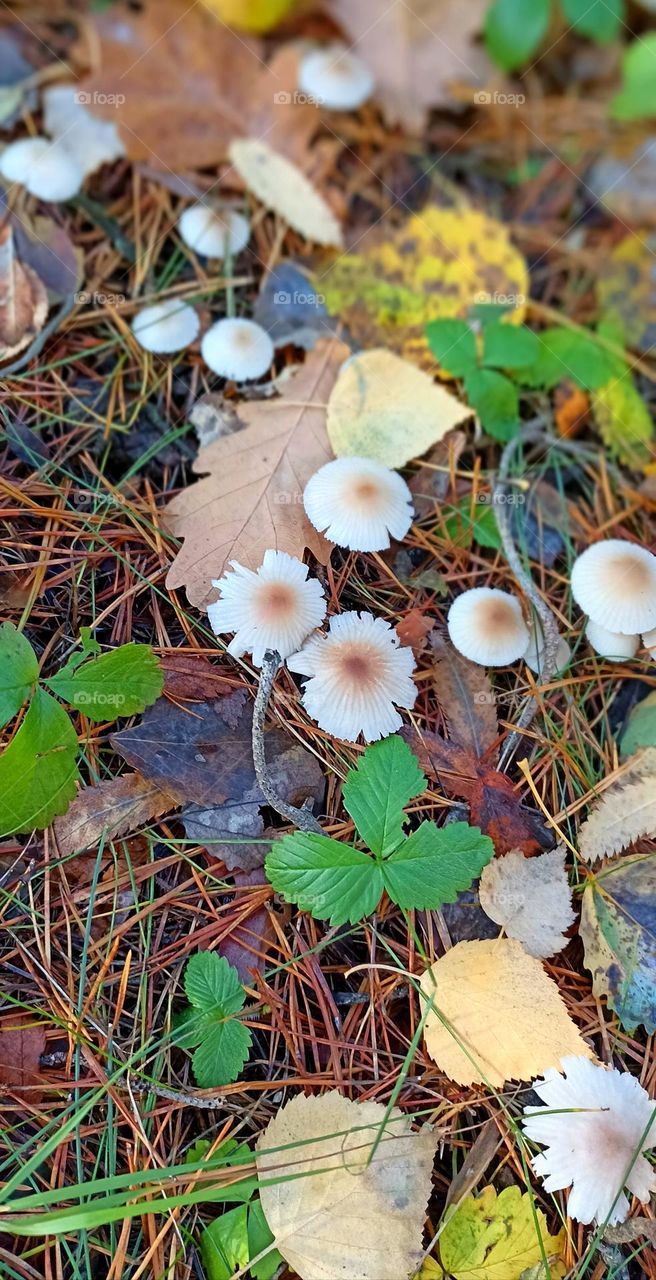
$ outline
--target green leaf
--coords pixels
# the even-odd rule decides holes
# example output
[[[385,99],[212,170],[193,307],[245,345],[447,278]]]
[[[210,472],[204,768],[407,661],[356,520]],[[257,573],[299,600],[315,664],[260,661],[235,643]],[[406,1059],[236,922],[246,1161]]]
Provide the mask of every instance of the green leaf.
[[[0,758],[0,836],[47,827],[55,816],[63,814],[76,794],[76,783],[79,777],[76,761],[78,746],[76,733],[66,713],[59,703],[41,688],[37,687],[24,718],[13,739]]]
[[[427,820],[381,865],[385,887],[391,899],[404,909],[434,909],[445,903],[455,901],[459,892],[469,887],[494,855],[493,842],[477,828],[461,822],[439,828]]]
[[[252,1038],[250,1030],[242,1023],[233,1018],[215,1023],[205,1035],[200,1045],[195,1051],[192,1058],[193,1071],[198,1085],[202,1088],[220,1087],[236,1080],[249,1055]]]
[[[298,832],[278,840],[265,861],[266,873],[274,888],[302,910],[310,912],[316,919],[328,919],[332,925],[358,922],[376,909],[383,891],[383,880],[379,864],[362,852],[320,834]]]
[[[473,330],[463,319],[442,319],[430,322],[426,325],[425,332],[429,347],[444,371],[455,377],[462,377],[471,369],[476,367],[477,361],[476,339]]]
[[[83,713],[93,722],[105,722],[142,711],[157,699],[162,690],[164,679],[159,660],[148,645],[130,643],[97,657],[81,662],[80,655],[76,655],[55,675],[45,682],[54,693]]]
[[[386,857],[403,839],[404,809],[407,804],[426,790],[427,782],[410,747],[397,735],[391,735],[367,747],[355,768],[349,771],[343,790],[344,804],[365,844],[375,853]]]
[[[537,50],[547,34],[551,15],[551,0],[495,0],[487,12],[484,29],[487,50],[496,64],[506,71],[511,71],[523,65]]]
[[[274,1237],[266,1221],[259,1197],[250,1206],[248,1218],[248,1237],[250,1258],[254,1258],[273,1244]],[[270,1252],[257,1263],[251,1266],[251,1271],[255,1280],[271,1280],[283,1261],[281,1254],[273,1247]]]
[[[625,7],[624,0],[561,0],[564,16],[580,35],[586,36],[600,44],[607,43],[615,39],[620,33],[625,18]]]
[[[0,728],[16,715],[39,679],[39,665],[34,651],[25,637],[11,623],[7,622],[0,626]]]
[[[500,369],[518,369],[531,364],[539,357],[539,341],[535,334],[527,327],[496,321],[484,326],[483,335],[484,352],[483,359],[483,366]]]
[[[471,372],[465,380],[465,388],[468,400],[478,415],[485,430],[501,442],[506,442],[516,434],[519,427],[519,406],[517,389],[510,380],[500,373],[487,369],[482,369]]]
[[[205,1228],[200,1237],[200,1251],[206,1274],[208,1280],[230,1280],[236,1271],[247,1266],[249,1259],[248,1224],[248,1206],[244,1203],[224,1213]]]
[[[625,730],[621,740],[621,755],[623,759],[633,754],[641,748],[646,747],[656,747],[656,690],[646,696],[632,711]]]
[[[517,371],[516,378],[523,386],[550,389],[564,380],[570,380],[587,390],[594,390],[606,383],[613,374],[613,361],[592,337],[563,327],[555,327],[543,331],[539,336],[539,354],[534,363]]]
[[[617,120],[633,120],[656,115],[656,31],[642,36],[627,47],[623,56],[622,69],[622,89],[610,102],[610,114]]]
[[[216,1020],[212,1012],[203,1012],[189,1006],[175,1012],[172,1019],[172,1043],[182,1048],[189,1049],[196,1047],[215,1024]]]
[[[592,974],[594,996],[605,995],[624,1028],[631,1033],[641,1024],[650,1035],[656,1030],[656,856],[648,855],[644,857],[623,856],[604,868],[588,881],[583,895],[580,934],[584,948],[584,963]]]
[[[460,1204],[444,1228],[439,1241],[440,1259],[446,1274],[458,1280],[520,1280],[522,1272],[546,1256],[550,1263],[551,1280],[563,1277],[567,1269],[562,1262],[566,1242],[564,1230],[557,1236],[550,1236],[544,1213],[536,1207],[531,1193],[522,1193],[518,1186],[507,1187],[498,1194],[493,1186],[486,1186],[478,1196],[469,1195]]]
[[[452,514],[445,514],[450,509],[443,507],[445,533],[456,546],[469,548],[474,541],[481,546],[496,550],[500,549],[502,544],[494,511],[492,504],[479,502],[474,505],[473,514],[471,498],[465,496],[456,508],[451,508]]]
[[[200,952],[190,958],[185,969],[184,982],[186,995],[194,1008],[202,1012],[211,1012],[218,1009],[223,1016],[240,1011],[245,1001],[245,994],[237,970],[223,957],[214,952]]]

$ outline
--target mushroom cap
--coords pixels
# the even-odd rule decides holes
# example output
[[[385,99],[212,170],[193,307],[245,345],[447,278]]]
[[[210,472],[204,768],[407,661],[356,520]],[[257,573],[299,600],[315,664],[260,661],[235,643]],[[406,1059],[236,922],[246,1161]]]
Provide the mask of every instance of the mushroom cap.
[[[303,58],[299,67],[299,89],[321,105],[333,110],[353,110],[362,105],[371,95],[374,85],[373,77],[367,65],[342,44],[335,44],[310,51]]]
[[[322,586],[316,578],[308,578],[308,567],[290,554],[269,549],[265,553],[262,564],[255,572],[232,560],[231,571],[212,583],[221,591],[220,600],[208,606],[208,618],[214,633],[235,632],[227,651],[236,657],[251,651],[254,665],[261,667],[266,650],[276,650],[283,659],[295,652],[311,632],[321,625],[327,612]]]
[[[274,356],[274,347],[270,336],[260,325],[246,319],[224,318],[215,323],[203,337],[201,345],[202,357],[209,368],[219,376],[239,382],[247,381],[259,378],[269,370]]]
[[[463,593],[455,599],[449,611],[447,624],[450,637],[455,648],[472,662],[485,666],[504,666],[521,658],[528,649],[530,634],[524,619],[520,603],[516,597],[502,590],[490,588],[474,588]]]
[[[544,651],[544,641],[538,645],[538,641],[541,637],[536,628],[533,628],[529,645],[523,656],[523,660],[530,669],[537,674],[541,674],[543,665]],[[553,675],[565,669],[571,656],[571,648],[568,642],[561,635],[556,652],[556,664]]]
[[[69,200],[79,193],[84,181],[84,172],[82,167],[60,142],[34,136],[11,143],[0,156],[0,174],[9,181],[21,184],[33,195],[43,200],[56,202]]]
[[[200,324],[199,316],[192,307],[175,298],[171,298],[145,308],[137,313],[132,322],[132,330],[138,342],[145,350],[158,354],[170,354],[186,348],[194,342],[198,335]]]
[[[413,519],[412,495],[406,483],[398,473],[371,459],[349,456],[335,459],[323,465],[310,479],[303,493],[304,507],[310,522],[332,542],[355,551],[370,552],[386,549],[390,544],[390,535],[401,540],[406,535]]]
[[[600,655],[611,661],[620,661],[634,657],[639,647],[639,636],[613,632],[596,623],[592,618],[588,618],[585,631],[585,635],[592,648]]]
[[[572,594],[578,605],[595,623],[611,632],[632,635],[656,628],[656,556],[643,547],[618,538],[592,544],[574,562],[571,578]]]
[[[331,617],[328,633],[311,636],[301,651],[288,659],[288,669],[308,677],[302,697],[304,707],[321,728],[342,740],[355,741],[361,733],[366,741],[373,741],[386,736],[401,727],[402,722],[394,704],[411,709],[418,693],[412,677],[415,667],[412,649],[401,646],[397,634],[385,620],[364,612],[350,611]]]
[[[82,101],[74,84],[55,84],[46,89],[42,95],[44,131],[55,141],[60,141],[67,152],[83,170],[85,176],[94,172],[103,165],[111,163],[127,154],[115,121],[103,120],[89,111]]]
[[[642,636],[642,641],[643,645],[647,650],[652,660],[656,661],[656,629],[654,629],[649,632],[644,633]]]
[[[192,251],[209,258],[225,258],[228,254],[235,256],[242,251],[248,242],[250,235],[250,226],[246,218],[238,212],[230,210],[220,213],[201,203],[197,203],[184,210],[178,221],[178,230],[183,241]]]

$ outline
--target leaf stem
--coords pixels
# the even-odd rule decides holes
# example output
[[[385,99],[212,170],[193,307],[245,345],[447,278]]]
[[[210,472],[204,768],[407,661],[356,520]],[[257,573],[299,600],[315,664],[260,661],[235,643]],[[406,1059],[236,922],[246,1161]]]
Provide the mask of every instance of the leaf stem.
[[[307,832],[321,833],[322,828],[307,806],[297,807],[290,804],[277,794],[269,775],[265,759],[264,727],[266,715],[275,677],[282,663],[280,655],[276,650],[268,650],[265,654],[262,664],[253,715],[252,740],[253,758],[257,780],[261,791],[267,803],[279,814],[301,830]]]

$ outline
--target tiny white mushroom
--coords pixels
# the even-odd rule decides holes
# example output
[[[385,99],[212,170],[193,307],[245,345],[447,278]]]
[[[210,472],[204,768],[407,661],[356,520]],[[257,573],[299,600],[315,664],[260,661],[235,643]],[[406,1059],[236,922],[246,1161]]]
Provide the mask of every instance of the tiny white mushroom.
[[[523,656],[523,660],[530,669],[537,674],[541,674],[544,661],[544,654],[545,646],[543,633],[540,625],[537,621],[532,627],[530,631],[531,638],[528,647]],[[571,656],[571,647],[562,635],[559,640],[556,652],[556,663],[553,674],[556,674],[564,669],[567,665]]]
[[[9,145],[0,155],[0,174],[9,181],[23,185],[29,193],[45,201],[59,202],[69,200],[78,194],[84,182],[84,172],[82,167],[60,142],[52,142],[42,137],[33,137],[20,140]]]
[[[206,333],[201,344],[202,357],[211,370],[222,377],[239,382],[257,379],[269,370],[274,356],[274,348],[270,336],[260,325],[246,319],[226,318],[215,323]]]
[[[299,69],[299,89],[318,104],[333,110],[355,110],[371,96],[374,84],[372,75],[367,65],[358,57],[341,44],[334,44],[327,47],[310,51],[302,59]]]
[[[474,588],[463,593],[455,599],[449,611],[448,620],[449,635],[455,648],[472,662],[485,666],[504,666],[521,658],[527,650],[530,638],[519,601],[515,596],[501,590],[490,588]]]
[[[228,652],[237,657],[251,651],[254,665],[261,667],[266,650],[276,650],[283,659],[295,652],[311,632],[321,625],[327,611],[322,586],[316,578],[308,578],[308,568],[301,561],[283,552],[267,549],[261,566],[255,572],[234,561],[230,562],[232,571],[212,583],[221,592],[220,599],[208,607],[208,619],[215,634],[234,631],[234,637],[228,647]]]
[[[634,657],[639,647],[639,636],[620,633],[611,631],[601,626],[589,618],[586,625],[585,634],[592,648],[600,655],[611,661],[620,661]]]
[[[143,309],[136,314],[132,323],[132,329],[135,337],[144,350],[159,354],[170,354],[186,348],[194,342],[198,335],[200,324],[199,317],[193,308],[177,299],[171,298]]]
[[[194,252],[205,257],[223,259],[229,254],[234,257],[241,252],[248,242],[250,235],[250,227],[248,221],[240,213],[230,210],[220,213],[205,205],[199,203],[184,210],[178,221],[178,230],[183,241]]]
[[[643,547],[618,538],[592,544],[574,562],[571,578],[572,594],[578,605],[595,623],[609,631],[633,636],[656,627],[656,556]]]
[[[406,483],[398,473],[371,459],[351,456],[338,458],[325,464],[312,476],[305,489],[303,499],[306,514],[313,525],[339,546],[362,552],[372,552],[389,548],[391,536],[401,540],[406,534],[413,520],[412,495]]]

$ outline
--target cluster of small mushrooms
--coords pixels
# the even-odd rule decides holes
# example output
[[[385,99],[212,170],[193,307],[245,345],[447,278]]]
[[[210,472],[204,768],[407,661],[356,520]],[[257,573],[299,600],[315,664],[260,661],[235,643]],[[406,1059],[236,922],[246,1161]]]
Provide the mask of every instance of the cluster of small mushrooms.
[[[328,633],[319,631],[326,617],[326,603],[320,581],[308,577],[308,567],[288,554],[269,549],[256,572],[232,562],[231,571],[213,583],[222,594],[207,610],[214,633],[234,632],[228,651],[236,657],[251,651],[254,664],[261,667],[266,651],[276,651],[292,671],[307,677],[302,699],[307,711],[324,730],[344,740],[355,741],[360,734],[370,742],[397,730],[402,722],[395,707],[412,708],[416,698],[412,649],[402,646],[390,623],[367,612],[346,612],[330,618]],[[575,562],[572,574],[573,597],[589,616],[586,633],[594,648],[605,656],[626,657],[636,654],[641,630],[644,644],[656,658],[656,607],[656,557],[640,546],[619,539],[591,545]],[[389,548],[391,536],[401,540],[408,532],[414,515],[410,490],[400,474],[371,459],[350,456],[328,462],[311,477],[302,496],[309,521],[331,541],[350,551],[373,552]],[[504,666],[521,659],[539,673],[544,653],[544,639],[539,624],[529,629],[519,599],[505,591],[484,587],[466,591],[455,599],[448,613],[448,631],[455,648],[472,662],[486,666]],[[556,656],[558,671],[568,664],[570,645],[562,638]]]

